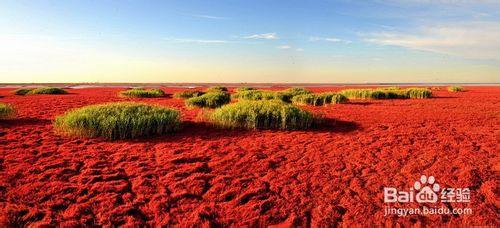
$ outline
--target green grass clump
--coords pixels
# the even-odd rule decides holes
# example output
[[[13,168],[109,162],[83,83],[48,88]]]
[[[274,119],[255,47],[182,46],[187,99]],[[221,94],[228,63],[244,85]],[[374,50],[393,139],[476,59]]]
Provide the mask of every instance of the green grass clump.
[[[408,88],[403,91],[406,93],[407,98],[416,99],[421,99],[430,98],[432,95],[432,93],[430,89],[424,88]]]
[[[69,93],[65,90],[60,88],[52,87],[43,87],[41,88],[34,88],[36,89],[30,88],[20,88],[13,91],[12,92],[13,94],[18,95],[37,94],[65,94]]]
[[[250,87],[238,87],[240,88],[236,88],[235,91],[235,92],[240,93],[238,92],[249,91],[255,90],[254,88]]]
[[[65,90],[60,88],[54,87],[44,87],[42,88],[37,88],[32,90],[27,94],[66,94],[69,93]]]
[[[344,103],[348,100],[347,99],[344,95],[340,94],[332,93],[321,93],[317,94],[304,94],[295,96],[291,99],[294,104],[303,105],[309,105],[320,106],[330,104]]]
[[[309,105],[320,106],[325,105],[327,104],[326,100],[326,96],[323,96],[315,94],[301,94],[303,95],[298,95],[292,98],[292,103],[299,105]]]
[[[21,88],[17,89],[11,92],[14,94],[17,95],[25,95],[29,93],[34,89],[31,88]]]
[[[345,96],[349,99],[376,99],[377,96],[380,96],[380,94],[373,94],[373,91],[375,90],[369,89],[348,89],[340,91],[340,95],[341,94]]]
[[[347,97],[339,93],[325,93],[326,95],[324,96],[327,96],[326,101],[331,103],[332,104],[339,104],[346,103],[348,101]]]
[[[202,95],[206,93],[204,92],[193,90],[186,90],[174,94],[173,97],[176,98],[186,99],[194,97],[197,97]]]
[[[220,92],[228,92],[228,89],[226,87],[220,86],[213,86],[215,87],[211,87],[206,90],[207,93]]]
[[[431,97],[432,93],[430,89],[424,88],[408,88],[406,89],[397,89],[399,90],[393,89],[349,89],[340,91],[340,93],[350,99],[405,99],[412,98],[412,99],[416,98],[420,99],[421,98],[427,98]]]
[[[0,103],[0,119],[6,119],[12,117],[14,113],[14,110],[12,106],[8,104]]]
[[[124,91],[121,91],[119,94],[120,97],[124,97],[143,98],[150,98],[161,97],[165,96],[165,92],[163,90],[159,89],[155,89],[145,90],[141,88],[135,88],[133,89],[128,90]]]
[[[231,98],[230,94],[226,92],[211,92],[200,96],[187,99],[185,102],[187,107],[213,108],[217,108],[230,102]]]
[[[243,91],[235,93],[232,97],[236,99],[245,100],[268,100],[277,99],[277,93],[273,91],[253,90],[246,90],[248,91]]]
[[[101,137],[113,140],[116,139],[128,139],[165,134],[177,130],[180,124],[180,112],[174,109],[167,108],[140,103],[130,102],[119,102],[115,103],[111,103],[87,106],[67,112],[63,116],[57,117],[54,124],[58,132],[67,135],[81,137]]]
[[[290,95],[292,97],[299,95],[306,94],[311,94],[312,92],[308,90],[307,89],[294,87],[295,88],[290,88],[282,91],[280,92]]]
[[[279,100],[290,103],[292,98],[295,96],[305,94],[311,94],[312,92],[302,88],[291,88],[281,91],[254,90],[249,90],[239,91],[232,96],[233,98],[241,100],[275,100],[273,99]]]
[[[312,113],[301,109],[294,105],[275,100],[250,101],[246,100],[224,106],[209,114],[210,121],[217,126],[233,129],[235,128],[258,129],[280,129],[287,130],[306,129],[312,126],[314,118]]]
[[[378,96],[377,100],[378,99],[404,99],[409,98],[408,95],[407,90],[405,89],[400,89],[398,90],[375,90],[374,93],[376,93],[372,96]]]
[[[461,92],[465,91],[464,87],[458,86],[451,86],[446,89],[450,92]]]

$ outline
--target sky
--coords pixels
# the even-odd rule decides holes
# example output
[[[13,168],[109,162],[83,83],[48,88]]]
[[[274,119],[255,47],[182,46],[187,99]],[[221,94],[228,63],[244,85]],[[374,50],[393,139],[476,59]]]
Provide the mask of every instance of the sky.
[[[286,0],[165,0],[161,1],[143,0],[66,0],[0,0],[0,83],[65,82],[151,82],[274,83],[500,83],[500,0],[312,0],[308,1]]]

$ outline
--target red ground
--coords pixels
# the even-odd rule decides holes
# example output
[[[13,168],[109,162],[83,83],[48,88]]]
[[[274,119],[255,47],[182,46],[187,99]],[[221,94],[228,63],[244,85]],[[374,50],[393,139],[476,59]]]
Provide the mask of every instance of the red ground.
[[[362,101],[325,107],[309,108],[330,118],[328,126],[308,131],[234,131],[214,129],[201,123],[197,117],[199,110],[187,110],[180,99],[142,99],[182,110],[183,120],[189,121],[179,133],[150,139],[108,142],[100,139],[72,139],[54,135],[51,123],[54,117],[70,109],[97,103],[126,100],[115,95],[121,89],[73,89],[69,95],[44,95],[16,96],[9,94],[9,89],[0,89],[0,102],[12,103],[18,111],[17,119],[2,121],[0,127],[0,222],[36,225],[59,224],[65,226],[83,224],[110,225],[131,224],[168,225],[296,225],[301,226],[407,224],[447,224],[498,225],[499,192],[498,185],[499,160],[498,156],[500,104],[500,87],[468,87],[469,92],[451,93],[443,90],[435,92],[436,98],[424,100],[396,100]],[[383,188],[392,186],[407,191],[422,174],[433,175],[442,187],[469,187],[471,191],[471,202],[467,204],[447,204],[448,208],[469,207],[473,209],[473,215],[384,216]],[[402,207],[419,207],[416,203],[395,205]],[[321,88],[314,91],[337,90],[340,88]]]

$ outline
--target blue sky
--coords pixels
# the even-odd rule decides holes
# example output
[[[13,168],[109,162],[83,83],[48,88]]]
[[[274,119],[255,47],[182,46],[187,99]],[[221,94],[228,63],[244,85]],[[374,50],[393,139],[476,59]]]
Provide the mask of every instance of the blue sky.
[[[500,82],[500,0],[390,0],[352,1],[347,0],[329,1],[241,1],[235,0],[215,1],[141,1],[137,0],[119,1],[47,1],[4,0],[0,2],[0,54],[0,82],[315,82],[328,83],[399,82]]]

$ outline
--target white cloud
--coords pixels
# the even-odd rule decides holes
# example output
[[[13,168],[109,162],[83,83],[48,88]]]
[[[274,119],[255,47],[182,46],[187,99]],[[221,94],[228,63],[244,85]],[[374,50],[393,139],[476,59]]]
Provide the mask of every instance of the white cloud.
[[[281,49],[290,49],[293,47],[286,45],[281,45],[283,46],[279,46],[276,48]]]
[[[407,33],[394,31],[386,32],[372,33],[365,38],[365,41],[377,44],[399,46],[411,49],[441,53],[473,59],[490,59],[500,60],[500,22],[471,22],[467,23],[456,24],[423,26],[416,31]]]
[[[322,41],[335,43],[340,42],[347,43],[351,43],[351,41],[347,40],[340,39],[335,37],[311,37],[310,36],[309,41],[315,42],[318,41]]]
[[[301,48],[295,48],[289,45],[282,45],[280,46],[275,47],[278,49],[285,50],[293,50],[299,52],[301,52],[305,50]]]
[[[186,43],[203,44],[221,44],[228,43],[228,41],[224,40],[214,40],[196,39],[190,39],[172,38],[167,38],[164,40],[166,40],[178,43]]]
[[[262,34],[256,34],[243,37],[243,38],[248,39],[267,39],[271,40],[278,39],[277,34],[275,33],[266,33]]]

